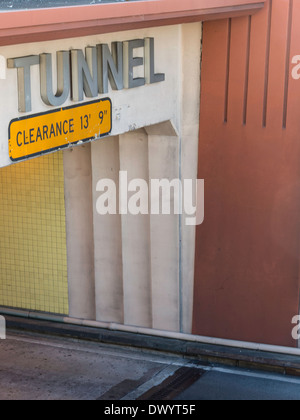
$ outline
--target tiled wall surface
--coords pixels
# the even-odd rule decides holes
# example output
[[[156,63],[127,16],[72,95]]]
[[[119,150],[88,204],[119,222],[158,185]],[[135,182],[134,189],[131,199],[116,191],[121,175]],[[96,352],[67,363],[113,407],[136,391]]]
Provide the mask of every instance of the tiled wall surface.
[[[62,153],[56,153],[11,166],[0,170],[0,305],[63,314],[68,314],[68,294],[66,248],[65,212],[64,195],[64,181]]]

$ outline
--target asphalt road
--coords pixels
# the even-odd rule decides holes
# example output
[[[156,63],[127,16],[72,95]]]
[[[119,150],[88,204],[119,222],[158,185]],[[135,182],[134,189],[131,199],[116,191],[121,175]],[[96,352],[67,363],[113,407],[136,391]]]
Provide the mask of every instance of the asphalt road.
[[[182,400],[274,400],[300,400],[300,379],[293,377],[287,377],[280,375],[268,373],[248,371],[238,369],[218,368],[214,368],[206,373],[203,377],[180,395],[177,399]]]
[[[7,340],[0,340],[0,400],[100,400],[104,401],[121,400],[149,400],[153,399],[194,400],[296,400],[300,399],[300,378],[221,367],[212,367],[197,365],[188,360],[158,353],[76,340],[29,334],[9,333]]]

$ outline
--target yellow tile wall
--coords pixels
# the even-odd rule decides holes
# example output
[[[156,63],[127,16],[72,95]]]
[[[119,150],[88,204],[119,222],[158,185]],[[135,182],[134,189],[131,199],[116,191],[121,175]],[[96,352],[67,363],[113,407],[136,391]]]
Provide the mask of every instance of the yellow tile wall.
[[[63,160],[62,151],[0,169],[0,306],[6,306],[62,314],[68,314],[68,295],[66,241]]]

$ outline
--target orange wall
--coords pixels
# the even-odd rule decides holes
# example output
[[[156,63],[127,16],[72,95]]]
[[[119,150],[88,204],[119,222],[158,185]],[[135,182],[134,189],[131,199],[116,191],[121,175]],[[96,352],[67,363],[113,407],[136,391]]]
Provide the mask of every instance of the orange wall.
[[[298,344],[291,337],[292,319],[299,311],[300,201],[300,80],[296,81],[291,77],[292,57],[300,54],[300,2],[289,0],[268,0],[267,7],[254,16],[204,23],[199,162],[199,177],[205,179],[206,186],[205,207],[205,222],[197,231],[194,318],[194,334],[291,346]]]

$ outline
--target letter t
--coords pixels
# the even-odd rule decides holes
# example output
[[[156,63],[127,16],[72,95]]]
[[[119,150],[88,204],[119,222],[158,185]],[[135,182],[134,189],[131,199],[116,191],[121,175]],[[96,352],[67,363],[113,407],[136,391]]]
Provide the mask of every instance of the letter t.
[[[31,99],[31,66],[40,64],[40,59],[38,55],[33,55],[31,56],[8,59],[8,68],[17,68],[18,74],[18,88],[19,108],[19,112],[29,112],[32,110]]]

